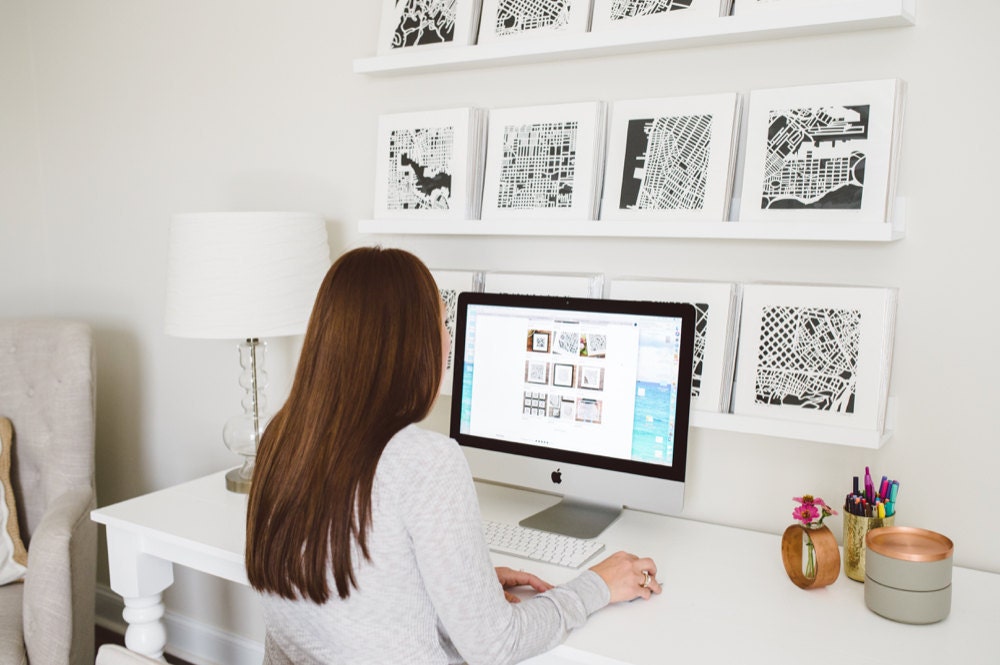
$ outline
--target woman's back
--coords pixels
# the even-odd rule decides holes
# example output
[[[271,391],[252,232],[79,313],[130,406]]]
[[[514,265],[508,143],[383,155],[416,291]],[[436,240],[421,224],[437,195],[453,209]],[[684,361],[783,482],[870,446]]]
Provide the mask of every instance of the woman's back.
[[[607,588],[594,574],[582,576],[569,585],[515,606],[505,600],[481,534],[478,504],[465,459],[454,440],[410,425],[388,443],[378,465],[373,494],[372,522],[368,544],[371,560],[355,555],[358,586],[345,601],[335,597],[323,605],[264,595],[270,663],[380,663],[435,664],[469,662],[500,663],[524,658],[557,645],[569,630],[583,623],[587,615],[608,602]]]

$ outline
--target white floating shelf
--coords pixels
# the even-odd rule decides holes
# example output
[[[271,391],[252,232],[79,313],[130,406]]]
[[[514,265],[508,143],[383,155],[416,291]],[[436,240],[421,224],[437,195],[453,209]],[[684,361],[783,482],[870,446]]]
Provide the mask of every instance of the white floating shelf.
[[[772,419],[724,413],[716,413],[691,410],[690,427],[753,434],[873,449],[879,449],[892,437],[897,405],[895,398],[889,398],[886,416],[886,429],[882,431]]]
[[[812,7],[784,7],[779,11],[767,11],[708,19],[679,19],[673,25],[637,26],[579,34],[518,39],[486,44],[466,46],[416,47],[397,53],[353,60],[354,73],[369,75],[394,75],[435,72],[494,66],[537,63],[561,59],[603,56],[726,44],[875,29],[911,26],[915,24],[915,0],[847,0],[841,4]]]
[[[677,221],[586,221],[520,220],[492,221],[474,220],[452,221],[416,220],[399,221],[379,220],[360,220],[358,226],[359,233],[369,234],[412,235],[589,237],[722,239],[731,240],[843,241],[848,242],[889,242],[901,239],[905,234],[901,202],[897,201],[894,223],[829,222],[699,222]]]

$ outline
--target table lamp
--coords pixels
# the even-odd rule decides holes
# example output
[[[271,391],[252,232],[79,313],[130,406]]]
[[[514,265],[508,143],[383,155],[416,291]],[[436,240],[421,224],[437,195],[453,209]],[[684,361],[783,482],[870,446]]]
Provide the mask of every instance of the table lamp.
[[[169,233],[165,327],[167,335],[190,338],[243,340],[238,348],[241,367],[240,386],[247,391],[242,403],[244,412],[227,421],[222,431],[226,447],[245,458],[242,466],[226,474],[226,486],[231,492],[249,492],[258,444],[266,422],[264,354],[265,345],[261,338],[304,334],[319,285],[331,264],[325,221],[315,214],[266,212],[176,214],[171,221]]]

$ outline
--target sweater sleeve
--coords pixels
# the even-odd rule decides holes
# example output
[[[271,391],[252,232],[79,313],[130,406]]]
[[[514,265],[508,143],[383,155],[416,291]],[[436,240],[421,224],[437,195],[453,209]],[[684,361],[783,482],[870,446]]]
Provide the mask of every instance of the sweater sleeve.
[[[428,473],[419,474],[408,493],[406,520],[423,583],[438,615],[439,622],[462,657],[471,665],[514,663],[551,649],[563,641],[570,631],[582,625],[589,615],[608,604],[611,592],[596,573],[588,570],[566,584],[518,604],[511,604],[505,600],[482,533],[478,500],[467,464],[457,445],[450,441]]]

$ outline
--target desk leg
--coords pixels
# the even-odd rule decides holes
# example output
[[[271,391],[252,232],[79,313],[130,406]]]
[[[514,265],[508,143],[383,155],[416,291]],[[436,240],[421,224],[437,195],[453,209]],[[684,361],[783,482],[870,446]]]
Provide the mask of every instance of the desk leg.
[[[110,582],[112,589],[123,597],[125,606],[123,617],[128,624],[125,636],[126,648],[156,659],[163,659],[163,651],[166,645],[166,630],[161,620],[164,613],[161,592],[173,583],[173,568],[171,562],[143,553],[141,546],[141,538],[132,533],[107,526]]]

